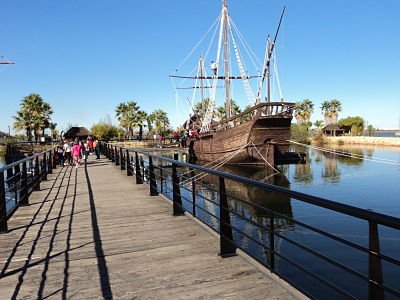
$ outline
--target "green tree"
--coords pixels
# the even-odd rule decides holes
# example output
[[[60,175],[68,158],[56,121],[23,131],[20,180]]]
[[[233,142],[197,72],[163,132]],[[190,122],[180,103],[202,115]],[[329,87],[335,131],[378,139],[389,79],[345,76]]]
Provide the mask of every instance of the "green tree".
[[[337,124],[338,116],[339,113],[342,109],[341,103],[338,99],[333,99],[328,101],[324,101],[321,106],[321,109],[325,119],[325,123],[326,125],[333,124]]]
[[[128,101],[127,103],[123,102],[122,102],[117,106],[115,110],[117,119],[118,120],[121,127],[125,129],[127,134],[128,138],[132,136],[133,134],[134,119],[139,107],[135,101]]]
[[[155,128],[157,133],[162,135],[166,130],[167,129],[169,129],[170,123],[166,112],[160,109],[157,109],[151,114],[150,121],[151,119],[153,124],[154,122]]]
[[[49,126],[50,131],[51,129],[52,139],[55,140],[56,140],[59,133],[59,131],[55,128],[57,127],[57,123],[50,123]]]
[[[51,120],[51,116],[53,111],[49,103],[45,102],[39,94],[32,93],[27,96],[23,98],[20,105],[20,109],[14,117],[15,121],[13,127],[17,130],[25,130],[28,141],[32,141],[32,131],[36,142],[38,142],[40,135],[44,135],[44,130],[49,127]]]
[[[313,109],[314,105],[310,99],[304,99],[304,100],[300,102],[296,102],[294,110],[295,117],[298,125],[309,123],[310,121],[311,116],[314,110]]]
[[[321,129],[324,125],[324,121],[322,120],[318,120],[314,122],[314,126],[318,129]]]
[[[117,127],[109,123],[102,120],[99,120],[101,121],[95,124],[91,127],[91,131],[99,140],[103,140],[107,141],[112,140],[119,138],[119,134],[121,134]]]
[[[358,136],[362,134],[363,133],[364,125],[364,119],[358,116],[352,117],[349,116],[349,117],[339,120],[338,124],[340,127],[345,129],[350,128],[351,134],[351,135],[356,136]]]

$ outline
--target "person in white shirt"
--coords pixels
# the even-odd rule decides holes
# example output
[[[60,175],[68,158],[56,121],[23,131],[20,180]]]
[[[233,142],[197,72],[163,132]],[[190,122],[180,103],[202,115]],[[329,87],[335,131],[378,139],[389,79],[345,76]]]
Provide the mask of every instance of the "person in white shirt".
[[[64,152],[64,166],[68,165],[72,165],[72,160],[71,151],[72,147],[71,146],[66,139],[64,142],[63,148]]]

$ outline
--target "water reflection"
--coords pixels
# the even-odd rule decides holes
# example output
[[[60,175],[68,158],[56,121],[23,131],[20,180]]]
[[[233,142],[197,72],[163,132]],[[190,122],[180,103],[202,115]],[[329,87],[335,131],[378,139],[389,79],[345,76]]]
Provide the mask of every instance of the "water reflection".
[[[275,225],[277,229],[285,230],[290,229],[293,225],[289,220],[278,216],[279,214],[291,218],[293,217],[290,197],[237,182],[226,180],[225,183],[227,193],[234,197],[230,197],[230,208],[239,215],[244,216],[260,224],[266,224],[269,219],[270,215],[268,210],[271,210],[278,214],[275,220]],[[248,178],[266,183],[275,185],[286,188],[290,188],[290,183],[287,178],[283,173],[277,173],[271,168],[249,166],[245,167],[231,166],[226,165],[218,169],[224,172]],[[214,176],[207,176],[203,178],[203,182],[218,187],[218,178]],[[235,199],[235,197],[258,205],[267,209],[267,210],[262,209],[245,202]]]
[[[340,173],[337,156],[336,154],[328,153],[323,153],[324,157],[324,167],[322,171],[322,177],[324,181],[324,182],[337,183],[340,181]]]

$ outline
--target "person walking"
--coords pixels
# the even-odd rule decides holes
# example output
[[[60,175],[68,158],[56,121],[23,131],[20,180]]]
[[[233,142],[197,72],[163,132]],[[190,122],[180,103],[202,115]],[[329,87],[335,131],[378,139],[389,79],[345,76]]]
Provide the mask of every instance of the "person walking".
[[[76,169],[77,168],[80,166],[80,158],[82,150],[81,146],[79,145],[78,141],[75,140],[74,144],[72,148],[71,153],[73,157]]]
[[[70,144],[66,139],[64,142],[63,148],[64,152],[64,166],[71,165],[72,165],[72,161],[71,150],[72,148]]]
[[[100,159],[100,144],[98,140],[96,139],[93,144],[95,150],[96,158],[96,159]]]

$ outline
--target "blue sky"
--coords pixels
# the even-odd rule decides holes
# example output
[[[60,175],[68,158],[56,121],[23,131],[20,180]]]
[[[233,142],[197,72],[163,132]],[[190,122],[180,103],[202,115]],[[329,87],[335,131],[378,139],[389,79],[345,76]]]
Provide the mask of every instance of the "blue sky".
[[[30,93],[39,93],[54,109],[53,121],[59,124],[61,130],[69,123],[88,127],[109,115],[114,119],[114,107],[121,101],[135,100],[147,113],[159,108],[166,111],[175,126],[179,125],[171,79],[168,77],[211,25],[220,12],[221,0],[155,0],[151,1],[127,0],[110,1],[96,0],[70,0],[66,1],[38,0],[34,1],[16,0],[2,0],[0,6],[0,55],[17,63],[8,67],[0,66],[0,130],[7,132],[22,98]],[[266,34],[274,32],[282,7],[286,4],[286,14],[277,47],[280,81],[286,101],[298,101],[309,97],[316,105],[312,120],[323,119],[319,108],[322,101],[336,98],[342,102],[343,110],[338,118],[359,115],[378,128],[398,128],[400,115],[400,0],[371,1],[351,0],[322,1],[312,0],[303,1],[295,0],[280,1],[253,0],[229,0],[230,14],[259,58],[263,58]]]

